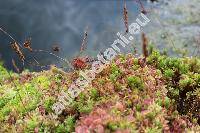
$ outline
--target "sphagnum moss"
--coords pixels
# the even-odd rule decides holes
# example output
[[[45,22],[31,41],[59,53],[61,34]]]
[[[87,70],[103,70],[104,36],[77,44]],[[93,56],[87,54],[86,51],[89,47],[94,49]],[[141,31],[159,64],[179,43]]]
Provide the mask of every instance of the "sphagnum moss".
[[[116,57],[109,66],[104,69],[101,73],[97,74],[93,81],[62,113],[57,119],[51,116],[52,111],[51,106],[55,102],[60,91],[64,89],[66,91],[69,86],[77,75],[78,71],[66,73],[61,70],[54,67],[49,70],[36,73],[30,72],[24,72],[18,76],[11,72],[12,79],[17,85],[17,91],[10,80],[5,68],[0,65],[0,132],[54,132],[63,133],[76,131],[77,132],[85,132],[89,131],[94,132],[166,132],[179,132],[200,131],[200,58],[180,58],[168,57],[165,55],[161,55],[158,51],[152,50],[147,58],[146,66],[142,67],[139,65],[138,58],[128,55],[123,55]],[[17,93],[21,95],[25,110]]]

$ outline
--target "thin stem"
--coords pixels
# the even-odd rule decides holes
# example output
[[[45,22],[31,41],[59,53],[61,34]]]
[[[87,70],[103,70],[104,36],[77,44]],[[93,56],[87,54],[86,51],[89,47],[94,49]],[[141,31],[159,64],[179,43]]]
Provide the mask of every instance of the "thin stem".
[[[73,68],[68,60],[64,59],[61,57],[60,57],[53,53],[45,50],[34,50],[34,52],[42,52],[47,53],[63,61],[67,63],[70,68]],[[19,44],[19,46],[23,49],[25,49],[22,44],[21,44],[12,37],[9,33],[4,30],[2,30],[4,29],[0,27],[0,31],[1,31],[6,35],[12,39],[12,40],[18,44]],[[41,67],[42,68],[46,66],[40,66],[38,61],[37,62],[36,60],[34,57],[35,56],[31,57],[35,60],[33,61],[36,61],[36,63],[39,65],[36,65]],[[23,65],[24,67],[24,63],[23,61]]]
[[[37,50],[32,50],[35,52],[42,52],[47,53],[65,62],[69,65],[70,68],[73,68],[68,60],[65,59],[59,56],[58,56],[55,54],[49,51],[45,50],[39,50],[41,49]]]
[[[13,41],[18,43],[21,48],[23,49],[23,46],[18,42],[7,32],[0,27],[0,30],[5,34],[10,37]]]

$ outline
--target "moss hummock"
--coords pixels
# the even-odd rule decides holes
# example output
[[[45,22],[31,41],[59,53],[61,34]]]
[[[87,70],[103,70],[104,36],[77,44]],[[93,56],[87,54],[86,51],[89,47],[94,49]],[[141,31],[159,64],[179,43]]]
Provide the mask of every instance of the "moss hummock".
[[[140,59],[130,55],[119,55],[100,73],[96,75],[96,77],[92,82],[72,103],[69,107],[67,107],[57,119],[51,115],[52,111],[51,106],[58,100],[58,96],[61,90],[67,91],[67,89],[70,85],[79,75],[79,71],[69,72],[65,72],[57,68],[53,67],[49,70],[38,72],[31,72],[25,71],[20,74],[11,72],[12,80],[4,68],[0,64],[0,132],[54,132],[63,133],[76,131],[80,133],[89,132],[96,132],[100,133],[107,132],[145,132],[149,133],[158,132],[179,132],[200,131],[200,59],[196,58],[179,58],[169,57],[165,55],[160,55],[159,51],[154,51],[147,59],[146,65],[140,63]]]

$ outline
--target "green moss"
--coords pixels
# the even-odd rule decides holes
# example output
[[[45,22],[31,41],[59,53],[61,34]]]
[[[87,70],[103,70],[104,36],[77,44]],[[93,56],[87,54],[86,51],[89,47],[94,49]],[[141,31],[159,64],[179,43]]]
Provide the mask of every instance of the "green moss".
[[[170,98],[166,97],[165,97],[163,105],[164,105],[165,108],[166,106],[167,110],[170,106],[170,102],[171,102]]]
[[[133,71],[134,70],[138,70],[140,67],[141,66],[136,64],[132,66]]]
[[[114,74],[110,74],[109,79],[113,82],[115,82],[117,80],[118,74],[118,73]]]
[[[74,130],[75,126],[75,118],[72,116],[68,116],[65,120],[64,122],[65,126],[66,132],[70,133],[74,131],[75,129]]]
[[[134,125],[130,125],[132,124],[128,121],[124,120],[120,121],[111,121],[107,123],[106,127],[110,132],[114,132],[118,130],[119,129],[123,130],[128,129],[131,131],[134,131],[135,128]]]
[[[96,88],[92,88],[90,91],[90,95],[92,99],[97,100],[98,96],[99,98],[99,93],[97,89]]]
[[[48,77],[46,76],[42,76],[44,75],[37,77],[36,82],[37,84],[38,82],[39,86],[40,84],[43,89],[48,89],[50,85],[50,81]]]
[[[144,118],[144,117],[141,113],[137,111],[135,115],[135,117],[138,122],[142,122]]]
[[[151,120],[152,122],[153,120],[156,116],[157,115],[160,113],[161,113],[161,108],[162,110],[161,106],[157,105],[159,104],[154,103],[152,104],[147,108],[150,110],[148,114],[147,113],[147,118]]]
[[[145,133],[155,133],[158,132],[156,133],[162,132],[162,131],[161,127],[160,129],[157,127],[153,128],[149,128],[145,129]]]
[[[164,70],[164,76],[167,78],[172,78],[174,75],[174,71],[171,69],[166,69],[168,70]]]
[[[104,85],[105,84],[105,80],[103,79],[98,79],[98,81],[100,85]]]
[[[52,97],[47,97],[44,102],[44,106],[46,111],[48,112],[52,112],[52,106],[55,102],[55,99]]]
[[[27,121],[27,127],[25,131],[25,132],[29,133],[27,132],[33,131],[34,131],[34,130],[39,124],[38,118],[35,116],[32,117],[32,118]]]
[[[128,84],[132,89],[136,88],[140,90],[143,90],[144,86],[142,81],[139,77],[133,76],[131,76],[127,78],[128,82]]]
[[[74,108],[80,112],[81,113],[90,113],[92,110],[94,105],[94,101],[91,99],[87,99],[83,98],[83,95],[81,99],[81,96],[80,99],[76,101],[75,100],[72,104],[73,108]]]
[[[94,103],[92,100],[88,100],[86,104],[83,104],[79,103],[78,109],[80,113],[90,113],[92,111]]]
[[[137,104],[135,107],[138,112],[141,112],[142,108],[141,104]]]
[[[2,83],[4,79],[5,79],[9,77],[8,73],[4,67],[3,68],[3,64],[4,63],[0,62],[0,83]]]
[[[11,112],[11,108],[8,106],[4,106],[0,111],[1,116],[4,118]]]
[[[179,95],[180,90],[177,88],[169,87],[168,90],[168,94],[171,98],[176,99],[180,96]]]
[[[114,63],[112,63],[111,66],[111,73],[113,74],[120,73],[120,68]]]
[[[122,90],[123,86],[123,84],[122,84],[117,81],[117,82],[114,83],[115,89],[117,91],[118,91]]]
[[[195,95],[200,98],[200,88],[198,88],[194,91],[194,95]]]
[[[183,75],[181,80],[179,81],[179,85],[182,89],[183,88],[195,85],[195,80],[188,75]]]
[[[67,73],[56,70],[50,70],[39,72],[24,72],[21,74],[16,74],[11,72],[11,76],[17,87],[11,82],[6,69],[0,65],[0,125],[2,125],[2,132],[9,132],[11,128],[15,129],[15,127],[10,125],[17,125],[22,132],[33,132],[37,128],[41,132],[58,132],[62,133],[69,132],[74,132],[78,125],[87,128],[92,126],[93,122],[97,122],[105,128],[105,132],[123,131],[127,130],[131,132],[162,132],[167,125],[172,130],[175,122],[182,120],[186,125],[187,128],[197,126],[198,118],[200,91],[200,60],[197,58],[180,58],[170,57],[161,54],[157,51],[152,50],[147,60],[147,65],[142,69],[138,63],[138,58],[133,57],[133,66],[127,68],[127,56],[130,60],[130,56],[121,55],[115,59],[121,60],[120,65],[116,65],[114,60],[111,65],[106,68],[105,73],[99,73],[90,85],[75,98],[71,105],[66,107],[62,114],[59,115],[57,119],[51,116],[52,110],[52,105],[58,100],[58,96],[61,89],[56,88],[67,88],[77,75],[79,71]],[[144,99],[151,99],[151,102],[145,101],[144,103]],[[87,120],[88,116],[93,121],[91,122]],[[96,129],[90,128],[91,132],[96,131]],[[120,101],[120,104],[116,105],[116,101]],[[44,108],[39,108],[39,105],[42,105]],[[188,125],[187,121],[191,121],[190,125]],[[41,113],[45,110],[45,114]]]
[[[119,127],[118,123],[114,122],[110,122],[107,124],[107,128],[112,131],[116,131]]]
[[[139,66],[139,63],[137,62],[139,62],[137,58],[135,58],[133,59],[134,65]]]
[[[64,124],[59,124],[56,129],[56,131],[55,129],[56,133],[66,133],[67,131],[67,129]]]
[[[120,67],[119,69],[117,65],[113,63],[111,66],[111,75],[110,73],[109,77],[112,82],[116,82],[116,81],[118,77],[119,75],[120,77],[121,72]]]
[[[152,64],[157,63],[158,59],[159,59],[160,55],[159,51],[155,51],[157,50],[153,51],[151,55],[147,58],[147,62],[150,64]]]

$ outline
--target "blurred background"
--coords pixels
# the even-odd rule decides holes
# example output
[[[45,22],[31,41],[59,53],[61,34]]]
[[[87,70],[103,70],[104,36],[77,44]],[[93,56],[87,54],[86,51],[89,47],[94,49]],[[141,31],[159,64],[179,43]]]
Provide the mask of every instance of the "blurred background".
[[[23,43],[27,38],[31,37],[31,45],[33,49],[41,49],[43,50],[52,51],[52,46],[59,46],[60,50],[57,55],[70,61],[78,55],[83,38],[84,32],[88,25],[88,29],[87,48],[84,52],[85,55],[94,56],[109,47],[117,37],[116,34],[118,32],[125,33],[125,28],[123,18],[123,14],[124,0],[45,0],[40,1],[32,0],[0,0],[0,26],[15,38],[18,42]],[[147,12],[147,16],[151,21],[147,26],[142,29],[146,34],[151,44],[157,47],[162,51],[166,50],[172,56],[181,56],[185,55],[192,56],[198,56],[199,52],[200,34],[200,0],[159,0],[156,2],[141,0]],[[22,67],[22,64],[15,53],[10,46],[11,39],[0,31],[0,57],[8,69],[13,69],[11,60],[14,59],[19,67]],[[65,68],[69,66],[48,53],[31,53],[27,51],[24,51],[26,57],[29,62],[34,62],[33,57],[42,65],[55,64],[60,67],[64,65]],[[134,22],[141,10],[141,5],[135,0],[126,0],[129,19],[129,24]],[[141,41],[140,35],[136,35],[134,40],[128,48],[124,49],[124,52],[132,52],[135,46],[140,54]],[[25,68],[37,71],[40,67],[34,67],[25,63]]]

